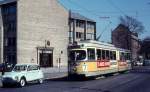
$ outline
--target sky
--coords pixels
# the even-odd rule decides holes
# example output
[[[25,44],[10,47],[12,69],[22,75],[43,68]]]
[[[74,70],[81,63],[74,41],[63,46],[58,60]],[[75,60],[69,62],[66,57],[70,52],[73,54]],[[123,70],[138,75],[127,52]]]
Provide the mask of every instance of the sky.
[[[99,41],[111,42],[111,31],[115,29],[120,22],[119,20],[120,16],[124,16],[127,15],[137,19],[138,21],[142,22],[144,27],[145,27],[145,31],[143,34],[139,35],[139,38],[142,39],[148,36],[150,36],[150,0],[59,0],[60,3],[67,9],[85,16],[92,19],[96,21],[97,25],[97,35],[98,37],[101,33],[102,35]]]

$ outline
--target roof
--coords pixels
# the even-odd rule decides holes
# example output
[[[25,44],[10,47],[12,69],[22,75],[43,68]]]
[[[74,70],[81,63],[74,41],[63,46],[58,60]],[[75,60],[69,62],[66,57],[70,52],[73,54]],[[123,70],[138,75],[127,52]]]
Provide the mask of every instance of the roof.
[[[6,4],[18,1],[16,0],[2,0],[4,1],[0,1],[0,5]]]
[[[112,44],[107,43],[103,42],[96,41],[92,40],[86,40],[84,41],[80,41],[79,40],[78,45],[83,45],[84,43],[84,46],[89,47],[93,47],[94,46],[95,47],[107,49],[116,50],[118,49]]]
[[[70,17],[73,19],[86,20],[86,21],[95,22],[95,21],[84,16],[78,13],[71,12]]]

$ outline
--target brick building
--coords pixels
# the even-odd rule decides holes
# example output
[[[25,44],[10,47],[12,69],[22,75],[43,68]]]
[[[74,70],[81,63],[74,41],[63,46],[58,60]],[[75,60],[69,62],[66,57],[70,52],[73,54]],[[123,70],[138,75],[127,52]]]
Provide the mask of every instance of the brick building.
[[[129,30],[128,27],[125,26],[121,24],[119,25],[118,26],[118,27],[113,30],[112,33],[112,45],[113,43],[116,47],[126,49],[131,50],[132,54],[132,59],[135,60],[138,58],[138,53],[140,49],[140,44],[137,33],[134,33]]]
[[[69,31],[68,20],[69,14],[67,10],[62,6],[61,6],[57,0],[5,0],[0,2],[0,54],[0,63],[5,62],[14,63],[12,64],[25,63],[35,63],[45,68],[49,68],[55,70],[59,66],[66,67],[67,69],[67,63],[68,59],[67,55],[68,39],[68,29]]]
[[[83,40],[90,40],[88,39],[92,40],[95,40],[96,38],[96,22],[93,20],[81,15],[77,13],[70,12],[69,23],[69,43],[72,44],[73,42],[77,42]]]

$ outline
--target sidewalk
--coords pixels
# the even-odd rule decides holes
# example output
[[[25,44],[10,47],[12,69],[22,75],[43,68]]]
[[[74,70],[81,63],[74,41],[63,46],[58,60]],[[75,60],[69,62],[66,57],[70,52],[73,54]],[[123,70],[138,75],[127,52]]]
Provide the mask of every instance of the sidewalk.
[[[51,68],[41,68],[41,70],[42,70],[44,74],[44,78],[46,79],[50,79],[57,78],[66,77],[68,74],[68,68],[67,67],[63,67],[57,68],[59,67],[55,67]]]
[[[66,72],[60,72],[58,73],[44,73],[44,77],[47,81],[47,79],[52,79],[65,77],[69,74]]]

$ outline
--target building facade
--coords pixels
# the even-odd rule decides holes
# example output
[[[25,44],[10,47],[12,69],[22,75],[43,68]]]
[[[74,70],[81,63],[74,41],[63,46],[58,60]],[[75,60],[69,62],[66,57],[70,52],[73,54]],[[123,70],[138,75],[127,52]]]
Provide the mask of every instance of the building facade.
[[[1,54],[0,57],[0,63],[7,62],[15,64],[24,63],[32,63],[39,64],[41,67],[55,69],[53,68],[60,67],[66,67],[67,69],[68,56],[67,58],[68,37],[68,29],[69,31],[68,20],[69,14],[67,10],[62,6],[60,4],[57,0],[5,0],[0,2],[0,44],[1,48],[0,49]]]
[[[146,37],[145,39],[141,41],[141,48],[140,52],[143,57],[143,59],[148,60],[150,60],[150,37]]]
[[[139,55],[140,46],[140,42],[138,38],[138,35],[137,34],[130,31],[129,31],[128,27],[125,26],[121,24],[116,28],[114,28],[116,29],[112,31],[112,45],[113,43],[116,47],[126,49],[131,50],[132,54],[132,58],[133,60],[137,60],[137,59]]]
[[[70,11],[69,16],[69,34],[68,32],[69,36],[69,43],[71,44],[75,42],[77,42],[83,40],[96,40],[96,22],[93,20],[85,17],[77,13],[74,13]]]

